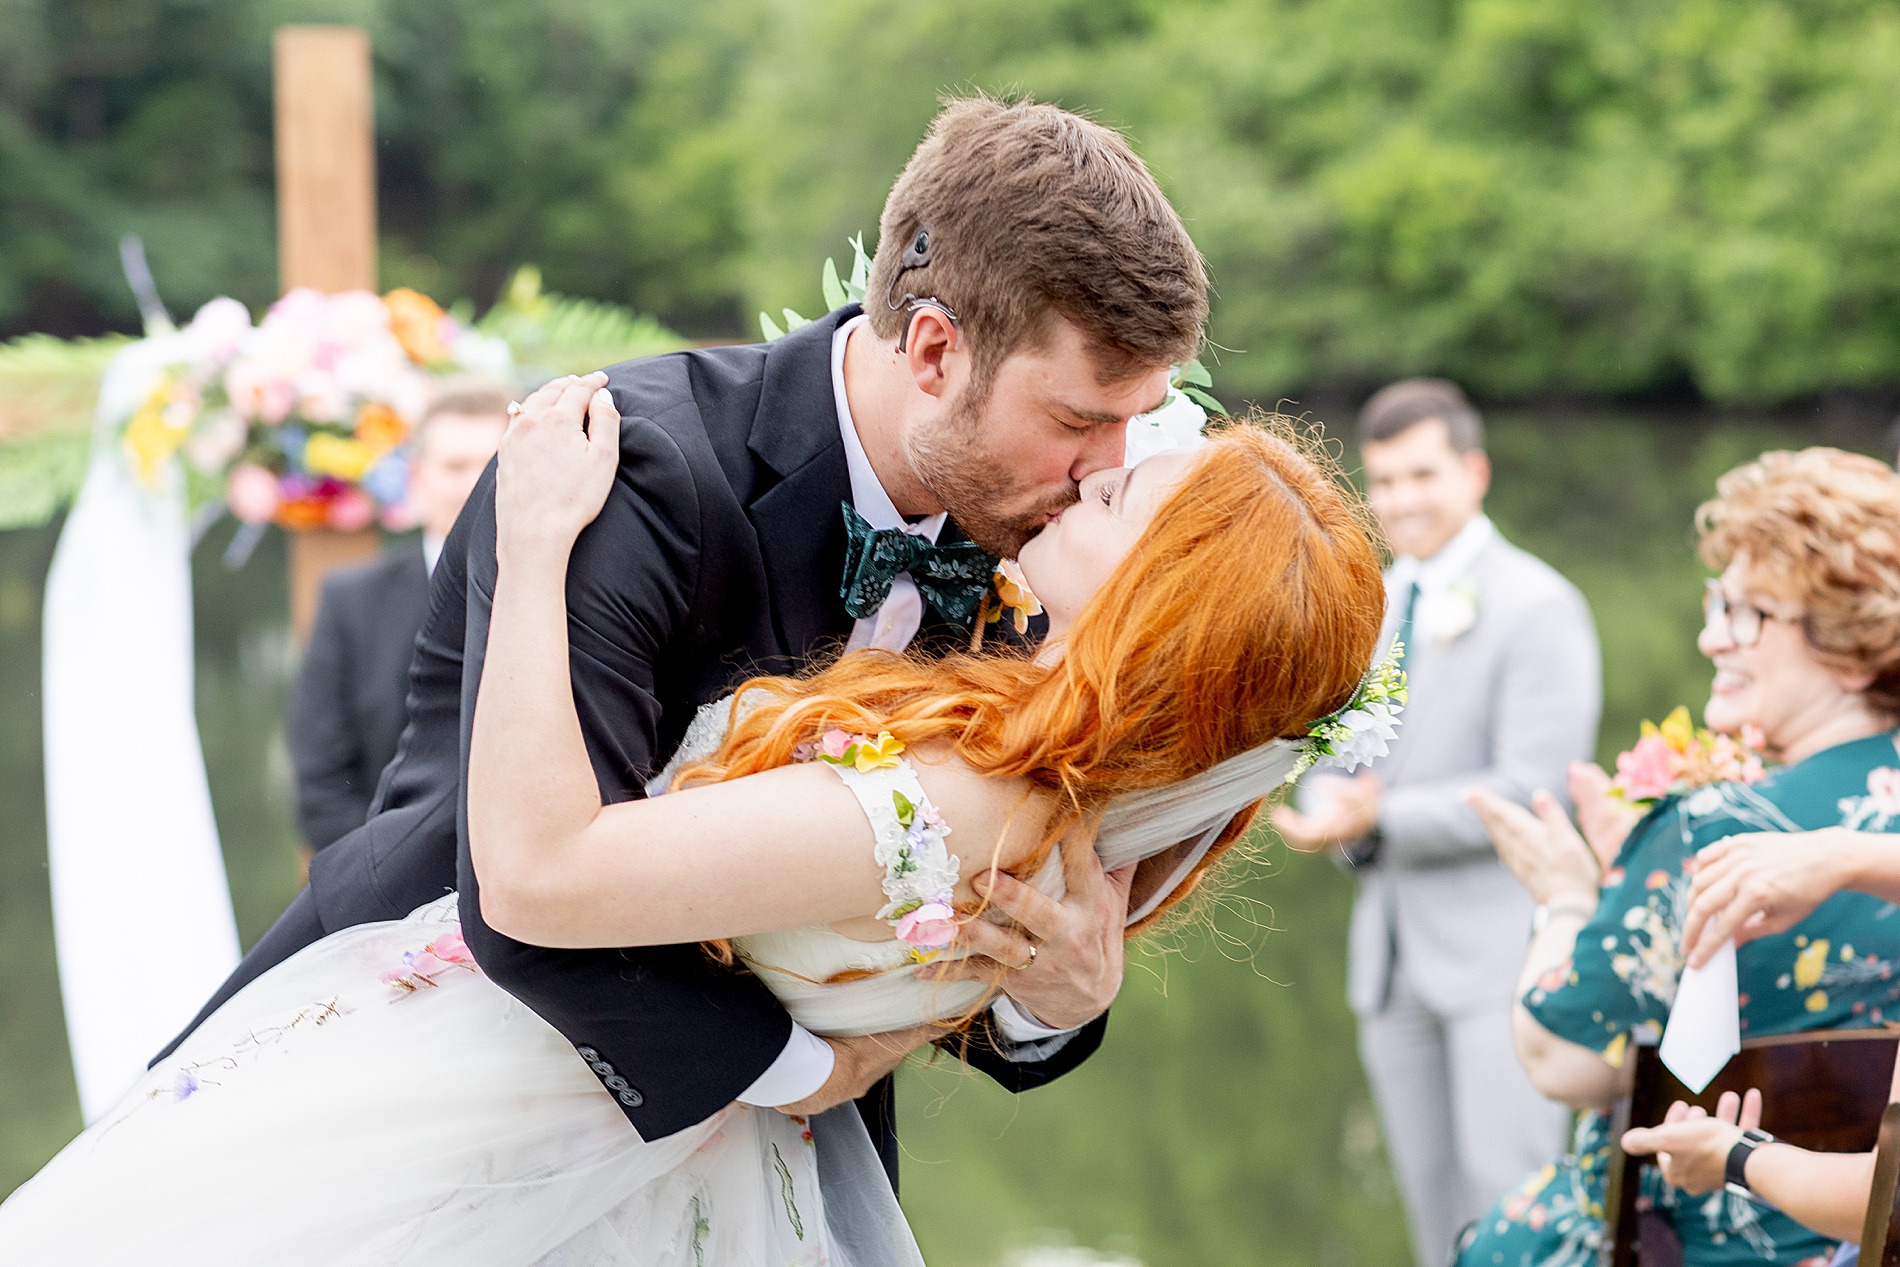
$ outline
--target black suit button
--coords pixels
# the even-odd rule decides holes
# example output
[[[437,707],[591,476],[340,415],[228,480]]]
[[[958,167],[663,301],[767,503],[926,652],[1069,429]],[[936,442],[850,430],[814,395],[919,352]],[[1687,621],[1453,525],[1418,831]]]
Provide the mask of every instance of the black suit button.
[[[576,1049],[578,1055],[585,1061],[591,1064],[599,1060],[600,1058],[598,1051],[590,1046],[580,1046]]]
[[[615,1075],[603,1077],[604,1085],[610,1090],[617,1093],[630,1091],[630,1085],[625,1078]]]
[[[636,1090],[630,1087],[619,1093],[618,1098],[621,1103],[629,1107],[637,1107],[643,1104],[644,1098],[642,1094]]]
[[[599,1076],[604,1078],[611,1075],[615,1075],[616,1071],[612,1065],[603,1061],[597,1061],[591,1065],[592,1070]]]

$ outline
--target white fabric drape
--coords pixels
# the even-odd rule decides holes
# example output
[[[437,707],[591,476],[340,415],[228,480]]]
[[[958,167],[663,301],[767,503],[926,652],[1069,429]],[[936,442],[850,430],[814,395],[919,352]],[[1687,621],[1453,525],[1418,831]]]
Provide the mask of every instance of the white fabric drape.
[[[43,704],[49,871],[60,983],[82,1111],[89,1122],[109,1110],[237,963],[239,944],[194,714],[192,611],[188,533],[176,470],[156,490],[143,485],[120,452],[112,424],[135,409],[175,350],[165,335],[132,345],[113,362],[102,387],[92,457],[84,485],[61,535],[47,583],[43,624]]]

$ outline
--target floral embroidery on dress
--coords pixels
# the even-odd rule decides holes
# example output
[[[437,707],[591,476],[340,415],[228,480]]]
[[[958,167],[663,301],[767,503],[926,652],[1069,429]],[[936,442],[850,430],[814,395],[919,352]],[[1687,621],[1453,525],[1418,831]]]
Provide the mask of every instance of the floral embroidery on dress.
[[[1867,792],[1864,796],[1843,798],[1838,802],[1842,826],[1851,830],[1884,831],[1900,817],[1900,769],[1881,767],[1870,772],[1867,781]]]
[[[170,1086],[159,1086],[147,1092],[146,1102],[183,1103],[204,1090],[221,1086],[225,1075],[235,1072],[298,1031],[319,1027],[349,1012],[334,995],[328,1000],[302,1008],[282,1024],[252,1028],[226,1052],[214,1058],[183,1065],[177,1069]]]
[[[455,971],[478,972],[475,961],[458,927],[425,944],[420,950],[403,952],[404,967],[384,973],[381,980],[395,989],[397,998],[405,997],[422,989],[437,987],[442,976]]]
[[[782,1203],[795,1235],[801,1242],[804,1238],[804,1228],[802,1218],[796,1204],[794,1180],[790,1170],[782,1155],[776,1142],[771,1144],[774,1167],[780,1179]]]

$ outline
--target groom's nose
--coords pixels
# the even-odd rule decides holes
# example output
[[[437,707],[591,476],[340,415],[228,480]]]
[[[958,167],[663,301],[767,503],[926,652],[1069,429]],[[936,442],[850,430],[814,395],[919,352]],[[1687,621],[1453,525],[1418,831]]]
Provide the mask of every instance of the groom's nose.
[[[1070,469],[1071,479],[1078,483],[1089,475],[1104,470],[1119,469],[1124,463],[1125,443],[1127,420],[1114,423],[1104,423],[1090,429],[1082,436],[1082,442]]]

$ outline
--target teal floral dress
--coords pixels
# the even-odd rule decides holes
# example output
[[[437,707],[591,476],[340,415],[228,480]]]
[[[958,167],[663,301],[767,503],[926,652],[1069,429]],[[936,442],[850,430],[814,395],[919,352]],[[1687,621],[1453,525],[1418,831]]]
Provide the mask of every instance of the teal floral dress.
[[[1661,801],[1634,829],[1606,880],[1599,911],[1578,936],[1574,957],[1541,977],[1522,999],[1530,1014],[1554,1034],[1597,1051],[1620,1065],[1631,1043],[1660,1040],[1683,966],[1679,945],[1691,860],[1699,849],[1724,837],[1744,832],[1803,831],[1838,825],[1869,831],[1900,831],[1900,759],[1891,733],[1831,747],[1756,784],[1721,783]],[[1894,905],[1865,894],[1841,892],[1789,932],[1743,944],[1737,954],[1742,1036],[1900,1023],[1900,916]],[[1569,1154],[1538,1171],[1466,1230],[1456,1267],[1594,1267],[1601,1242],[1611,1140],[1608,1114],[1580,1114]],[[1664,1184],[1654,1169],[1646,1169],[1643,1198],[1669,1221],[1682,1241],[1688,1267],[1776,1264],[1786,1267],[1820,1267],[1830,1259],[1834,1244],[1769,1207],[1721,1190],[1698,1198]]]

